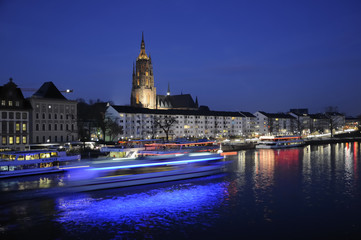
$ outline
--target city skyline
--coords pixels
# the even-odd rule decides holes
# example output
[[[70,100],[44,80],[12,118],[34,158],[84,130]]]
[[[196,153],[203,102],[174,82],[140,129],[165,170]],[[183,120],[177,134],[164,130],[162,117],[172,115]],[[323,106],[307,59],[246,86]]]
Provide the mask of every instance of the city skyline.
[[[67,98],[99,99],[121,105],[129,105],[132,80],[132,67],[140,50],[141,34],[144,30],[145,49],[152,57],[157,94],[166,94],[169,82],[171,94],[188,93],[198,98],[200,105],[208,105],[212,110],[225,111],[248,111],[285,112],[292,108],[307,108],[312,112],[323,112],[327,106],[337,106],[340,112],[355,116],[361,114],[361,97],[358,92],[361,86],[361,49],[359,24],[361,19],[361,3],[354,1],[304,1],[296,4],[286,1],[249,3],[245,1],[237,2],[230,1],[220,4],[209,2],[170,3],[161,1],[132,3],[128,2],[103,3],[92,1],[71,3],[39,1],[33,4],[23,1],[1,1],[0,6],[0,53],[0,70],[1,84],[5,84],[11,76],[20,88],[38,88],[45,82],[52,81],[61,90],[69,88],[75,90]],[[26,96],[32,93],[24,92]]]

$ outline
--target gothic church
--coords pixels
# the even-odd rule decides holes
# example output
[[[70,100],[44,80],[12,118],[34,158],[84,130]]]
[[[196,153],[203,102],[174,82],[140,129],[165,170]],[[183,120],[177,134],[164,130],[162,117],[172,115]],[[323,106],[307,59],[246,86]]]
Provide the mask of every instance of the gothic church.
[[[168,86],[168,90],[166,95],[156,95],[156,88],[154,84],[154,79],[152,63],[151,56],[146,54],[145,49],[144,36],[142,32],[142,37],[140,53],[136,60],[136,64],[134,69],[134,63],[133,66],[131,100],[131,106],[136,107],[154,109],[173,109],[194,110],[198,110],[198,98],[195,102],[190,94],[171,95],[169,85]]]

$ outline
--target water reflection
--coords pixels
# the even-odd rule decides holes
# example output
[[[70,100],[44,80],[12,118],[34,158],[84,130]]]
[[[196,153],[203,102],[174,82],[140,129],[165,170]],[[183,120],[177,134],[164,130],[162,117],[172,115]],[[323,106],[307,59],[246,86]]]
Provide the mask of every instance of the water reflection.
[[[118,189],[66,196],[55,197],[47,201],[29,201],[24,204],[16,202],[0,207],[0,233],[17,233],[17,229],[48,229],[49,234],[54,234],[49,239],[122,239],[142,239],[146,238],[161,239],[187,238],[198,239],[202,238],[237,239],[241,233],[243,238],[260,239],[283,237],[291,238],[298,237],[304,239],[337,235],[341,239],[345,239],[355,232],[360,237],[361,222],[359,218],[361,211],[361,188],[359,180],[360,170],[360,144],[356,142],[348,143],[330,144],[282,150],[257,150],[241,151],[235,156],[227,156],[227,160],[231,160],[226,174],[216,178],[211,177],[143,186],[138,188]],[[48,187],[50,182],[55,183],[57,179],[42,179],[36,184]],[[13,239],[29,238],[27,233]],[[199,235],[189,235],[198,231]]]
[[[65,185],[64,181],[64,177],[62,175],[54,174],[49,174],[45,175],[42,175],[23,177],[12,178],[8,179],[4,179],[0,181],[0,192],[19,191],[27,190],[44,189],[55,187],[61,187]]]
[[[121,225],[125,228],[119,230],[118,234],[123,234],[133,228],[137,231],[148,229],[160,228],[166,230],[170,227],[170,223],[177,223],[187,225],[199,224],[202,223],[205,227],[209,226],[210,222],[218,217],[217,210],[230,196],[227,188],[228,184],[223,182],[204,185],[184,184],[174,185],[168,188],[161,188],[134,194],[113,196],[113,194],[100,197],[92,196],[91,194],[79,195],[73,198],[62,198],[57,200],[57,207],[60,212],[57,217],[57,221],[70,230],[80,226],[88,225],[94,227],[102,227],[105,223],[109,225]],[[207,221],[198,221],[201,214],[203,219],[207,219]]]

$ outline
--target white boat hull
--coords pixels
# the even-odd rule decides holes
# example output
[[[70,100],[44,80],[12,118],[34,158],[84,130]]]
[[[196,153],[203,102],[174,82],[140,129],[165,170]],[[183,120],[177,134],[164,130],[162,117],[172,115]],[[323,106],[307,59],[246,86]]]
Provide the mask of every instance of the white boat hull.
[[[96,179],[85,181],[76,182],[69,185],[71,191],[79,192],[90,191],[105,189],[125,187],[139,185],[171,181],[193,178],[211,175],[223,172],[223,169],[221,165],[217,166],[212,166],[200,167],[192,169],[186,169],[176,170],[164,172],[151,173],[113,177],[109,179],[105,178],[100,179]]]

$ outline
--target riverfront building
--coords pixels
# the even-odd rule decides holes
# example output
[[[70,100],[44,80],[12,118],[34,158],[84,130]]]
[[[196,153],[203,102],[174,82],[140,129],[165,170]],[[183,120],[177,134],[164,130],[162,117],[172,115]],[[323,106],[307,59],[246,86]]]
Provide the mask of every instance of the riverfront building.
[[[255,115],[257,120],[256,125],[256,132],[259,135],[292,135],[295,133],[296,127],[296,118],[288,114],[282,113],[267,113],[262,111],[258,111],[253,115]]]
[[[74,141],[78,139],[77,128],[77,101],[67,100],[52,82],[46,82],[28,99],[33,109],[30,116],[30,123],[31,121],[30,130],[31,133],[30,138],[30,143],[40,143],[57,142]]]
[[[242,112],[210,111],[208,107],[204,106],[198,107],[198,99],[194,100],[190,94],[171,95],[169,83],[168,90],[166,95],[157,95],[155,84],[151,57],[146,54],[145,49],[144,37],[142,34],[141,48],[134,68],[133,64],[132,85],[130,106],[125,106],[109,105],[106,111],[106,115],[118,123],[123,129],[123,133],[118,137],[123,138],[143,138],[166,137],[167,134],[171,138],[193,137],[196,138],[210,138],[239,136],[249,136],[253,134],[255,129],[255,116],[250,113]],[[165,131],[163,125],[172,122]]]
[[[0,98],[1,103],[0,108],[0,136],[1,134],[0,150],[12,149],[15,150],[23,150],[25,146],[29,141],[29,116],[31,109],[29,102],[25,99],[20,88],[18,88],[11,78],[8,83],[0,87]]]
[[[118,136],[123,139],[132,138],[142,139],[155,137],[162,138],[166,137],[166,133],[160,126],[156,124],[156,121],[164,121],[173,119],[175,121],[170,125],[169,132],[169,138],[176,138],[190,137],[199,138],[206,138],[233,137],[249,136],[253,134],[255,118],[251,113],[241,112],[210,111],[207,107],[202,107],[197,110],[184,110],[174,109],[164,110],[143,108],[139,108],[128,106],[123,106],[109,105],[106,111],[106,116],[116,121],[119,125],[123,127],[123,134]]]

